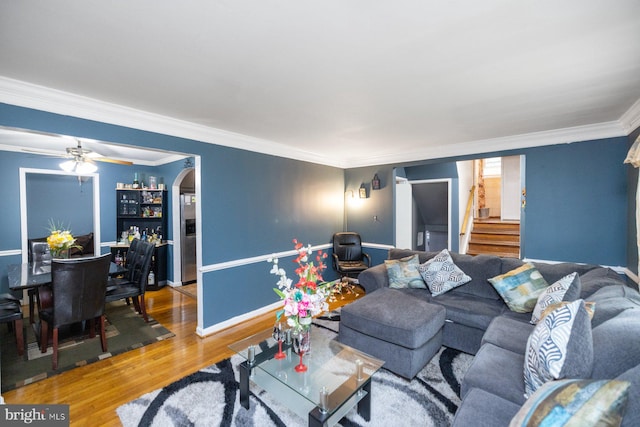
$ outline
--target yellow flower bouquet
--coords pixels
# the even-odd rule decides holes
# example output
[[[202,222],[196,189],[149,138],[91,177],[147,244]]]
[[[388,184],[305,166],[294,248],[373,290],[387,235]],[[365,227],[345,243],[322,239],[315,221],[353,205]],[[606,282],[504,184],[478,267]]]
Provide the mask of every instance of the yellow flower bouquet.
[[[64,227],[55,225],[53,221],[50,222],[50,234],[47,238],[47,243],[53,257],[58,258],[67,258],[69,249],[74,248],[82,249],[81,246],[75,244],[76,240],[73,236],[70,230],[63,230]]]

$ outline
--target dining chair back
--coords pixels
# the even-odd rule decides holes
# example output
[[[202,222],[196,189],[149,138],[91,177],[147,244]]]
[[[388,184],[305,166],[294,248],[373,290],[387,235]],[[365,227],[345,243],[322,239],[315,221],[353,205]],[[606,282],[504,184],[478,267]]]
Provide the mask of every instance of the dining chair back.
[[[111,255],[107,254],[98,257],[57,260],[53,260],[51,269],[52,281],[51,285],[52,297],[52,306],[41,310],[39,314],[41,319],[41,352],[46,352],[49,336],[49,330],[52,330],[53,352],[53,369],[57,369],[58,355],[58,331],[61,326],[68,325],[88,320],[91,326],[90,337],[95,336],[95,320],[99,319],[102,348],[105,352],[107,347],[104,325],[104,314],[106,291]]]
[[[106,301],[110,302],[122,299],[132,298],[135,308],[143,317],[148,322],[144,297],[148,281],[148,277],[151,267],[155,249],[155,245],[144,241],[138,241],[132,255],[128,250],[127,255],[127,271],[124,281],[117,280],[112,282],[115,286],[107,292]],[[132,243],[137,241],[135,239]]]
[[[16,338],[18,356],[22,356],[24,352],[24,346],[23,315],[19,299],[10,294],[0,294],[0,323],[7,323],[13,328]]]

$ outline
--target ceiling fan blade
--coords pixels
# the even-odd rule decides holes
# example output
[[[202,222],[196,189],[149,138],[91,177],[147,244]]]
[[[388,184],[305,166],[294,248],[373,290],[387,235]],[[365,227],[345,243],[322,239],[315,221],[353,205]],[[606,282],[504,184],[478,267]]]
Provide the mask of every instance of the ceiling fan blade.
[[[90,157],[91,160],[101,162],[117,164],[130,166],[133,165],[133,162],[121,160],[107,158],[105,157]]]
[[[22,148],[21,151],[25,152],[30,153],[47,156],[62,158],[71,158],[67,154],[57,153],[49,151],[40,150],[36,150],[27,148]]]

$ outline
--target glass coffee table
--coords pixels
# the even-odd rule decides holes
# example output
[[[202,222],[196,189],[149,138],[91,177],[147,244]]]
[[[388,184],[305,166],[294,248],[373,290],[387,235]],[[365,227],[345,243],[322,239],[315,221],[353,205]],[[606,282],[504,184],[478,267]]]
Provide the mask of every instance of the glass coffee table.
[[[303,356],[304,364],[309,368],[304,372],[298,372],[293,368],[300,363],[300,356],[294,352],[291,340],[285,339],[282,343],[282,352],[287,356],[279,359],[274,357],[279,350],[278,341],[272,337],[273,330],[271,328],[228,346],[245,359],[240,365],[240,402],[244,408],[249,409],[249,392],[250,382],[260,387],[304,419],[308,418],[309,426],[326,426],[335,424],[357,405],[357,412],[368,422],[371,416],[371,377],[385,362],[336,341],[333,336],[318,328],[311,328],[311,351]]]

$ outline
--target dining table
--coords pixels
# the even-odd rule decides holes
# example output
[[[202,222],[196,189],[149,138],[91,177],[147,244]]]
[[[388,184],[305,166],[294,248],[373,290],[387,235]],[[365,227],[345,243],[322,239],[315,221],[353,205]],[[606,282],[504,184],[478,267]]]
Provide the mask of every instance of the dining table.
[[[7,269],[8,275],[9,289],[12,291],[19,291],[34,289],[37,291],[38,310],[49,307],[51,303],[51,290],[50,285],[52,281],[51,266],[51,261],[39,261],[19,264],[9,264]],[[114,277],[124,274],[127,270],[124,266],[111,262],[109,270],[109,276]],[[30,323],[33,323],[34,315],[34,310],[33,301],[30,300],[29,314],[30,318]],[[107,291],[115,285],[108,284]]]

